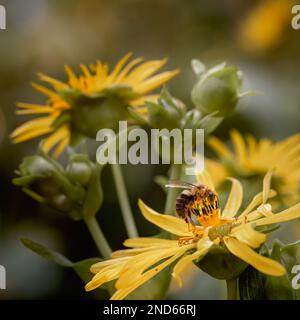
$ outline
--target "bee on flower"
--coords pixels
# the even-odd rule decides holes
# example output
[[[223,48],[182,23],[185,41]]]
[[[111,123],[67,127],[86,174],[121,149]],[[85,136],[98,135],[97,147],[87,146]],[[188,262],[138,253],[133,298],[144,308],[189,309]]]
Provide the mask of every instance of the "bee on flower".
[[[49,84],[51,88],[34,83],[33,87],[47,97],[46,104],[19,103],[17,114],[24,115],[39,115],[39,117],[26,122],[13,131],[11,137],[13,142],[18,143],[42,136],[46,136],[43,145],[43,150],[48,153],[52,148],[56,157],[70,144],[74,144],[82,136],[95,137],[98,130],[104,127],[114,128],[119,119],[130,119],[130,115],[126,107],[130,106],[143,115],[147,110],[144,106],[144,101],[156,101],[159,95],[150,93],[170,80],[177,74],[179,70],[167,71],[156,74],[166,63],[168,59],[145,61],[141,58],[137,58],[130,61],[131,54],[129,53],[120,60],[110,73],[107,64],[100,61],[90,66],[81,65],[82,74],[78,77],[69,66],[64,67],[69,79],[66,83],[43,74],[39,74],[39,79]]]
[[[130,249],[119,250],[112,253],[111,259],[94,264],[90,269],[95,275],[86,286],[87,292],[94,289],[109,281],[116,280],[115,285],[116,290],[111,299],[116,300],[123,299],[136,289],[155,276],[165,268],[174,263],[172,274],[181,287],[182,283],[181,276],[193,262],[197,264],[215,248],[219,248],[243,263],[243,269],[238,269],[240,274],[248,264],[265,274],[273,276],[281,276],[285,274],[285,268],[276,261],[261,255],[255,251],[266,241],[266,234],[256,229],[291,220],[300,217],[300,203],[276,214],[272,212],[272,206],[266,201],[274,196],[276,192],[269,188],[272,174],[270,170],[263,179],[263,191],[256,195],[244,210],[240,213],[240,208],[243,198],[243,187],[238,180],[231,178],[232,186],[226,205],[223,209],[219,207],[215,190],[207,173],[196,176],[199,182],[201,182],[201,186],[205,185],[205,193],[203,187],[195,186],[195,188],[201,189],[194,200],[185,203],[188,215],[177,217],[158,213],[139,200],[139,206],[145,219],[173,235],[172,239],[152,238],[134,238],[126,240],[123,244]],[[230,279],[239,275],[230,273],[225,279]],[[190,221],[195,217],[198,223]],[[214,266],[220,269],[225,267],[221,266]],[[179,207],[181,214],[183,209]]]

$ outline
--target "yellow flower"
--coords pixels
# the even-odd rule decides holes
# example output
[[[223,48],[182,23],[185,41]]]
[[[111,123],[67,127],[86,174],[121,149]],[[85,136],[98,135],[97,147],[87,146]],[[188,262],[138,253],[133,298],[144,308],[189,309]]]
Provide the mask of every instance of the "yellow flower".
[[[235,130],[230,131],[231,140],[234,150],[229,149],[222,141],[215,137],[209,137],[207,141],[208,145],[215,151],[219,158],[220,162],[209,159],[205,161],[206,169],[212,177],[215,186],[219,185],[229,176],[233,174],[231,169],[234,169],[238,176],[244,177],[256,175],[265,175],[270,168],[275,168],[274,174],[276,185],[276,190],[286,204],[290,205],[298,201],[299,197],[300,165],[300,133],[275,143],[267,139],[262,139],[258,141],[251,135],[246,135],[245,138]]]
[[[107,65],[99,61],[96,64],[89,67],[81,64],[82,73],[78,78],[68,65],[65,68],[68,78],[67,84],[43,74],[39,74],[39,79],[51,85],[51,90],[45,87],[34,83],[33,87],[45,95],[48,99],[47,103],[43,105],[23,103],[18,104],[19,109],[16,114],[27,115],[41,115],[41,117],[28,121],[16,129],[11,135],[13,142],[17,143],[21,142],[44,135],[48,135],[43,144],[44,151],[47,152],[52,148],[56,147],[54,155],[58,156],[70,142],[71,132],[71,122],[70,118],[72,106],[70,102],[63,93],[71,90],[75,93],[84,95],[91,98],[105,96],[109,91],[109,95],[115,94],[119,94],[118,90],[122,91],[126,90],[130,93],[126,97],[122,97],[126,105],[138,108],[139,113],[145,113],[146,109],[143,105],[145,101],[156,101],[159,95],[147,95],[153,90],[161,86],[175,76],[179,70],[168,71],[158,74],[154,74],[166,64],[167,59],[147,61],[144,63],[142,58],[137,58],[129,62],[130,53],[122,58],[110,73]],[[61,120],[61,116],[65,113],[65,118]]]
[[[243,22],[240,28],[239,36],[242,47],[247,51],[256,52],[263,52],[277,45],[283,39],[283,33],[290,23],[291,17],[292,2],[285,0],[264,0],[256,7],[250,13]]]
[[[213,211],[214,217],[210,217],[211,225],[201,222],[207,222],[206,218],[198,219],[201,225],[193,226],[179,218],[158,213],[147,206],[140,200],[139,206],[143,215],[147,220],[177,237],[179,239],[173,240],[154,238],[135,238],[126,240],[123,244],[131,249],[120,250],[113,253],[111,259],[94,264],[90,269],[96,275],[86,286],[87,292],[94,289],[109,281],[115,280],[116,291],[110,299],[116,300],[123,299],[137,288],[146,282],[172,263],[176,263],[173,269],[172,275],[181,286],[181,275],[192,262],[204,256],[214,244],[227,248],[230,253],[244,261],[263,273],[274,276],[282,276],[285,272],[284,267],[276,261],[260,255],[254,250],[264,243],[266,239],[266,235],[255,230],[255,226],[263,226],[290,220],[300,217],[300,203],[282,212],[276,214],[272,213],[271,206],[266,202],[268,198],[274,196],[274,191],[270,189],[271,171],[264,177],[263,192],[256,195],[246,209],[238,216],[238,212],[243,198],[243,189],[238,180],[232,179],[232,188],[226,205],[222,212],[218,209]],[[202,180],[203,176],[198,176],[199,180],[209,183],[207,179]]]

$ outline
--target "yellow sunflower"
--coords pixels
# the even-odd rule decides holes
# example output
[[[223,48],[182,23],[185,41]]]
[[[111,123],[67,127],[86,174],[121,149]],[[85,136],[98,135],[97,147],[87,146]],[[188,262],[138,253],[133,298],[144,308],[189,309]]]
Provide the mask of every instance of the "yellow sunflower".
[[[260,53],[272,48],[277,45],[282,41],[285,29],[289,26],[291,18],[291,9],[293,4],[291,1],[283,0],[267,0],[263,1],[251,11],[249,15],[243,20],[239,32],[240,43],[244,49],[250,52],[255,52]]]
[[[100,98],[104,96],[121,96],[125,107],[128,106],[136,107],[140,113],[146,112],[146,108],[142,108],[145,101],[156,101],[159,95],[148,95],[151,91],[158,88],[175,76],[179,70],[168,71],[156,74],[166,63],[168,59],[145,61],[141,58],[137,58],[129,61],[131,54],[129,53],[122,58],[110,73],[107,64],[98,61],[95,65],[86,66],[81,64],[82,74],[77,77],[70,67],[66,65],[65,70],[68,76],[68,81],[65,83],[43,74],[39,74],[39,79],[47,83],[52,87],[51,89],[34,83],[33,87],[47,97],[48,101],[44,105],[25,103],[21,103],[17,104],[18,108],[17,114],[26,115],[41,115],[41,117],[36,118],[25,123],[17,128],[11,135],[12,141],[17,143],[45,135],[48,135],[43,144],[43,148],[46,153],[55,146],[54,156],[58,156],[70,142],[72,129],[71,126],[72,108],[75,109],[70,100],[70,95],[76,97],[80,95],[85,97],[94,98]],[[82,122],[84,119],[78,119]],[[90,118],[94,118],[93,114]],[[88,122],[85,126],[89,126]]]
[[[286,204],[290,205],[299,200],[300,166],[300,134],[296,134],[280,141],[274,143],[268,139],[262,139],[258,141],[251,135],[247,134],[244,138],[237,130],[232,130],[230,133],[231,142],[233,146],[233,151],[229,148],[219,139],[215,137],[209,137],[207,141],[208,145],[212,148],[219,157],[219,162],[211,159],[206,159],[205,165],[213,180],[215,186],[220,185],[228,176],[232,175],[234,170],[237,176],[244,177],[249,177],[255,175],[264,175],[271,168],[275,168],[274,175],[276,186],[276,190]]]
[[[282,276],[285,272],[284,267],[276,261],[258,254],[254,249],[258,248],[266,241],[266,235],[255,230],[255,226],[263,226],[290,220],[300,217],[300,203],[275,215],[272,211],[271,205],[266,202],[268,198],[274,196],[274,191],[270,190],[271,171],[265,177],[263,183],[263,191],[255,196],[246,209],[238,215],[238,213],[243,197],[243,189],[238,180],[232,178],[232,188],[226,205],[222,212],[220,209],[212,211],[214,216],[207,220],[199,219],[200,225],[193,226],[176,217],[158,213],[147,206],[140,200],[139,206],[144,217],[150,222],[174,235],[177,239],[172,240],[157,238],[135,238],[126,240],[123,244],[131,249],[120,250],[113,253],[111,259],[94,264],[90,269],[95,275],[85,288],[89,291],[94,289],[109,281],[116,280],[115,285],[116,291],[110,299],[116,300],[123,299],[137,288],[152,278],[169,265],[176,262],[172,274],[181,286],[181,274],[189,265],[205,256],[213,245],[220,246],[227,249],[232,254],[263,273],[274,276]],[[199,180],[203,181],[202,176],[198,176]],[[209,178],[204,182],[209,184]],[[212,190],[214,186],[208,185]]]

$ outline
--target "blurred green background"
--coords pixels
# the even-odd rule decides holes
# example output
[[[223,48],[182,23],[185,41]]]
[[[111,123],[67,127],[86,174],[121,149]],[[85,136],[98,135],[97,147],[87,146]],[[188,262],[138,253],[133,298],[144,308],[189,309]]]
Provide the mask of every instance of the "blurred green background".
[[[34,153],[37,148],[37,141],[31,141],[18,145],[12,145],[9,139],[9,133],[26,118],[15,116],[15,102],[43,102],[43,97],[30,87],[30,82],[36,80],[36,72],[41,71],[60,79],[67,79],[62,69],[66,63],[74,67],[100,59],[113,65],[125,54],[130,51],[147,59],[169,57],[168,69],[180,67],[181,73],[167,85],[172,93],[190,105],[190,92],[195,80],[190,64],[191,58],[198,58],[209,66],[224,61],[237,65],[245,72],[245,89],[256,89],[264,92],[263,96],[246,98],[239,104],[237,112],[217,130],[216,134],[226,141],[229,128],[237,128],[243,132],[252,132],[257,137],[267,137],[277,140],[299,132],[300,116],[300,74],[299,70],[300,42],[300,32],[292,29],[290,23],[292,15],[265,10],[265,16],[256,10],[268,5],[268,1],[238,0],[192,0],[186,1],[171,0],[2,0],[1,4],[7,7],[7,31],[0,31],[0,156],[0,263],[7,268],[7,290],[0,292],[0,299],[92,299],[94,294],[84,292],[83,284],[71,270],[64,270],[41,259],[22,246],[19,238],[28,237],[63,253],[74,261],[97,256],[97,251],[84,225],[79,222],[73,222],[36,203],[11,184],[14,173],[24,156]],[[141,197],[157,210],[163,210],[164,196],[159,186],[154,184],[153,176],[167,172],[165,166],[128,166],[124,168],[131,200],[136,216],[139,229],[143,231],[143,235],[153,235],[156,230],[143,220],[137,209],[137,198]],[[119,248],[126,237],[109,168],[105,168],[103,176],[105,201],[98,218],[113,249]],[[173,284],[168,299],[223,299],[225,290],[224,285],[197,270],[188,278],[183,290]],[[283,227],[280,233],[283,242],[299,239],[299,223]],[[260,39],[265,32],[268,36],[266,41]],[[288,6],[293,2],[286,0]]]

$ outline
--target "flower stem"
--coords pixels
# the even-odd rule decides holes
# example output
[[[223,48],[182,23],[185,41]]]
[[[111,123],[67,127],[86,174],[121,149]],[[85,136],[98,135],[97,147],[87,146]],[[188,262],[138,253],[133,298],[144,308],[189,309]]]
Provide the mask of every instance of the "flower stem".
[[[229,280],[226,280],[227,288],[227,300],[237,300],[237,279],[233,279]]]
[[[112,167],[111,165],[115,184],[117,192],[118,198],[122,213],[125,226],[127,233],[130,238],[138,237],[138,233],[136,225],[134,220],[129,201],[127,191],[122,172],[121,168],[119,164],[113,164]]]
[[[95,217],[91,217],[84,219],[84,220],[95,243],[98,249],[102,256],[106,259],[110,258],[112,252],[110,247],[98,223]]]
[[[175,188],[169,188],[167,192],[167,197],[164,211],[166,214],[175,215],[175,208],[176,198],[178,194],[178,190]],[[179,164],[172,164],[170,170],[169,180],[179,180],[181,176],[181,170],[182,166]]]

